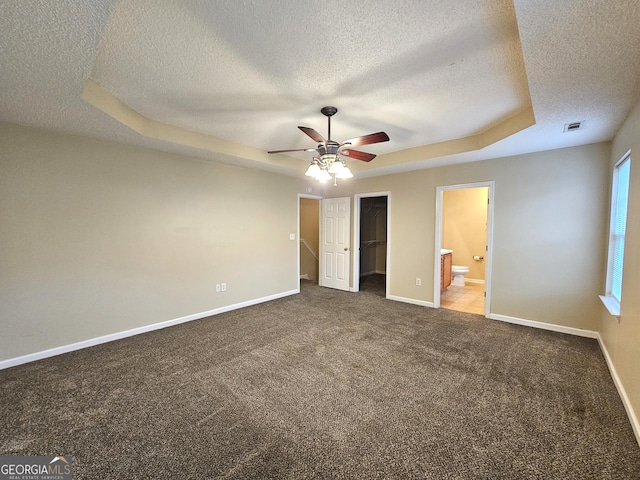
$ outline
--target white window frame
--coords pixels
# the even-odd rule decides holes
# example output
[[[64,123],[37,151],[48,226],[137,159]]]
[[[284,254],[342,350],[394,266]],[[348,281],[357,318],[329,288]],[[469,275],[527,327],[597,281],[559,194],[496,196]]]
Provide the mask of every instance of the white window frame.
[[[624,256],[624,246],[626,231],[629,185],[629,177],[624,186],[628,190],[621,196],[620,183],[620,173],[624,164],[628,165],[630,178],[631,157],[628,151],[614,166],[612,186],[608,253],[607,266],[606,289],[605,295],[600,297],[605,306],[611,314],[616,317],[620,317],[620,308],[622,297],[622,280]],[[616,257],[616,247],[622,242],[622,252],[619,252],[618,259]],[[625,202],[624,209],[618,209],[622,201]],[[624,215],[624,222],[620,221],[619,215]]]

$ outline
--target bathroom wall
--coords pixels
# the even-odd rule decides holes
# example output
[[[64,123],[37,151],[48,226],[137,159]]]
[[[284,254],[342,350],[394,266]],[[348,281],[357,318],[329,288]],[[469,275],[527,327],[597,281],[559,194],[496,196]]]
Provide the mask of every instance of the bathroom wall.
[[[465,265],[469,267],[469,273],[465,276],[465,280],[485,282],[485,260],[475,261],[472,256],[479,256],[486,257],[486,239],[487,215],[488,187],[447,190],[443,191],[442,221],[442,248],[453,249],[453,265]]]

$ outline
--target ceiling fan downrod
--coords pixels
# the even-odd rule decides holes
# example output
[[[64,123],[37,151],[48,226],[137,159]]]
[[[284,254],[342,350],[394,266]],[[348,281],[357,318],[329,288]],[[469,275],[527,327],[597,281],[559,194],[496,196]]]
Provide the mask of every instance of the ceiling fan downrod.
[[[326,116],[327,116],[328,120],[328,139],[330,142],[331,138],[331,116],[335,115],[336,114],[338,110],[336,107],[330,106],[326,106],[321,109],[321,113]]]

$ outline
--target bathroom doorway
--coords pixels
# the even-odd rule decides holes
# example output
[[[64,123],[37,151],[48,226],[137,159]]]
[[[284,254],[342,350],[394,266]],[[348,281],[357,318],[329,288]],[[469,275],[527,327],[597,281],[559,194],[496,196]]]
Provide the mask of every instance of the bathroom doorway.
[[[458,185],[438,188],[437,197],[437,239],[438,249],[436,274],[437,280],[434,295],[434,306],[460,311],[488,316],[490,311],[490,305],[492,206],[493,181],[488,183]]]
[[[360,194],[355,196],[354,209],[354,242],[357,247],[354,257],[354,291],[366,291],[386,298],[388,294],[388,285],[389,263],[388,254],[389,234],[388,230],[389,216],[389,192],[380,193]]]

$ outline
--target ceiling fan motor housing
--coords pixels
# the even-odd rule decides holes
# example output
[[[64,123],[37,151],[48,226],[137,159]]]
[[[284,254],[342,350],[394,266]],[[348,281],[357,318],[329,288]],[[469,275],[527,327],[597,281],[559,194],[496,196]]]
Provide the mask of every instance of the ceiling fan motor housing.
[[[327,141],[326,144],[319,144],[317,148],[319,155],[323,156],[329,154],[337,155],[341,145],[334,141]]]

